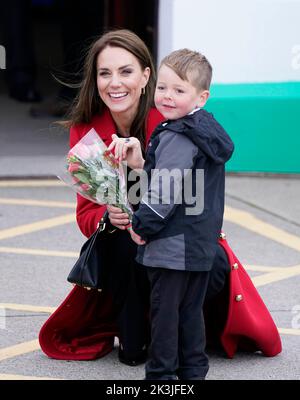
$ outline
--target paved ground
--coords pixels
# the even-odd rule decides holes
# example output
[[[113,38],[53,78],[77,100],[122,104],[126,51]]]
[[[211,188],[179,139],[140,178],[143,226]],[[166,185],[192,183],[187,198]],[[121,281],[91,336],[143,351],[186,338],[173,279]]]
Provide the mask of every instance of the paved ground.
[[[89,362],[68,362],[49,359],[39,348],[37,337],[40,327],[70,290],[66,277],[76,258],[84,240],[75,223],[74,194],[56,179],[34,180],[16,178],[37,176],[48,177],[54,175],[58,165],[68,146],[68,137],[49,128],[50,120],[31,120],[27,115],[27,107],[8,100],[0,96],[1,115],[0,124],[0,339],[0,379],[115,379],[143,379],[143,366],[132,368],[118,363],[116,350],[104,358]],[[300,379],[300,208],[299,203],[300,179],[228,176],[226,188],[226,207],[224,227],[229,242],[240,259],[244,263],[258,290],[269,309],[280,331],[283,344],[283,352],[275,358],[267,358],[259,354],[238,353],[233,360],[226,359],[223,354],[209,353],[210,365],[208,380],[239,379],[279,380]]]

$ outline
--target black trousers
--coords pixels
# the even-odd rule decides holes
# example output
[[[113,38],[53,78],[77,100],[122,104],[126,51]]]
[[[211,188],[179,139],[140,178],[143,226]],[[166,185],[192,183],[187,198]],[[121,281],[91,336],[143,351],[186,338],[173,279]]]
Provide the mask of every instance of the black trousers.
[[[112,238],[110,241],[110,253],[112,256],[111,268],[107,276],[107,281],[106,286],[113,296],[114,311],[117,318],[119,333],[119,338],[124,351],[124,357],[131,359],[138,357],[145,345],[148,346],[150,339],[149,307],[150,289],[149,282],[147,276],[146,269],[135,261],[137,246],[132,240],[128,232],[119,230],[112,234]]]
[[[151,288],[151,303],[150,307],[151,323],[151,342],[149,352],[149,360],[146,365],[146,379],[176,379],[177,375],[181,379],[204,379],[209,369],[208,359],[205,353],[206,340],[203,313],[202,309],[208,284],[209,272],[198,272],[182,271],[148,267],[147,270]]]

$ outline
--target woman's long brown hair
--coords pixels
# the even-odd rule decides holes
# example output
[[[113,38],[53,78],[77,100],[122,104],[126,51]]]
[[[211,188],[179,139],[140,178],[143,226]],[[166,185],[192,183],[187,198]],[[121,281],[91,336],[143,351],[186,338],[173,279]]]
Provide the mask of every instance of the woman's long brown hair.
[[[96,65],[98,54],[107,46],[124,48],[136,57],[143,71],[147,66],[151,71],[149,80],[145,89],[145,94],[141,94],[138,110],[131,127],[130,131],[130,135],[139,138],[143,149],[145,145],[146,122],[148,113],[153,104],[155,85],[155,72],[152,58],[148,49],[144,42],[134,33],[125,29],[120,30],[113,30],[108,32],[103,35],[95,42],[91,46],[85,59],[83,80],[82,80],[78,94],[75,99],[67,121],[63,121],[62,125],[69,128],[71,126],[82,123],[90,123],[94,114],[101,114],[105,106],[98,94],[97,87],[97,69]]]

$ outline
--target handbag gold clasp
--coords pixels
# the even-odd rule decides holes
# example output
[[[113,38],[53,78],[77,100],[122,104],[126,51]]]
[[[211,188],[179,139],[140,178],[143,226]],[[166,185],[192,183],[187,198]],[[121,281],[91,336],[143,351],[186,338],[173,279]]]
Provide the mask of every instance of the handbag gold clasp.
[[[104,231],[106,226],[106,223],[105,222],[101,220],[100,225],[99,223],[100,232]]]
[[[106,222],[104,221],[104,217],[102,217],[97,226],[97,230],[98,228],[100,232],[104,231],[106,226]]]

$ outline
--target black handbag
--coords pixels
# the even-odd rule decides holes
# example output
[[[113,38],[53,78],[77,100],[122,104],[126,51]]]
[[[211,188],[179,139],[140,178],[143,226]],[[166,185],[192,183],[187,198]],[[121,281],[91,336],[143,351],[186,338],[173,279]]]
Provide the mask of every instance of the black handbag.
[[[92,289],[102,290],[105,284],[105,279],[109,270],[109,248],[108,250],[110,236],[116,229],[113,230],[109,229],[107,218],[107,211],[102,218],[96,230],[88,240],[82,246],[79,257],[66,279],[71,283],[84,287],[89,290]]]

